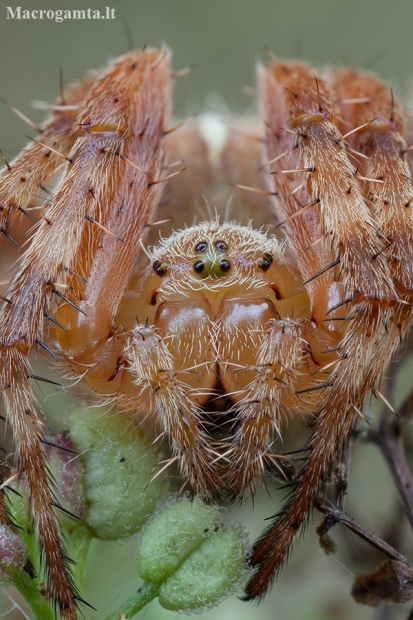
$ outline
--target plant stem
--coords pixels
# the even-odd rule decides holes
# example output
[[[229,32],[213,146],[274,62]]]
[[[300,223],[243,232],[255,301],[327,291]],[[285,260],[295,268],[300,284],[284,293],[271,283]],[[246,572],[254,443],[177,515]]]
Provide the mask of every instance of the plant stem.
[[[76,586],[81,590],[83,589],[83,585],[85,572],[90,545],[93,538],[93,535],[90,529],[86,524],[82,524],[82,525],[71,531],[70,534],[67,534],[70,542],[70,552],[71,558],[77,563],[73,566],[73,570]]]
[[[391,559],[401,562],[413,570],[413,564],[409,562],[409,560],[384,541],[372,533],[365,529],[359,524],[333,505],[326,497],[320,497],[316,504],[316,509],[331,518],[326,525],[327,529],[334,526],[336,523],[340,523],[360,537],[385,554]]]
[[[403,433],[405,426],[411,417],[413,409],[413,392],[403,404],[399,412],[399,417],[394,416],[389,410],[384,409],[380,425],[377,431],[371,429],[368,434],[368,438],[380,448],[383,455],[386,460],[393,478],[406,509],[406,513],[413,529],[413,476],[408,464],[403,443]]]
[[[33,612],[38,620],[55,620],[55,616],[48,600],[44,599],[39,590],[39,585],[36,579],[32,579],[28,573],[23,570],[18,570],[13,576],[13,584],[23,596],[30,606]]]
[[[157,596],[159,589],[159,585],[147,582],[145,582],[139,590],[133,595],[116,611],[106,618],[106,620],[128,620],[131,618]]]

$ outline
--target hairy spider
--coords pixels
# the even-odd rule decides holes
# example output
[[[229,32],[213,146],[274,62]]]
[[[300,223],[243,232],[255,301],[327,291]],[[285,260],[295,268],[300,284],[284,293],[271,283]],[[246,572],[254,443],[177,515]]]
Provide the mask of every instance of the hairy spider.
[[[1,391],[6,419],[13,428],[18,469],[27,475],[32,510],[50,577],[51,587],[62,618],[76,619],[78,595],[69,578],[41,444],[42,426],[31,382],[33,376],[28,357],[36,345],[51,351],[91,388],[91,392],[129,411],[136,420],[147,419],[168,437],[182,476],[194,491],[213,499],[235,498],[251,491],[279,461],[273,449],[288,411],[312,416],[315,428],[286,506],[255,544],[251,562],[255,571],[246,588],[249,600],[265,595],[311,507],[315,495],[354,425],[366,394],[375,387],[412,322],[413,283],[412,250],[412,185],[405,146],[402,108],[391,92],[370,73],[339,69],[318,77],[305,63],[275,61],[258,69],[258,88],[265,138],[256,138],[230,128],[221,144],[204,138],[208,128],[184,126],[176,133],[169,128],[170,54],[164,50],[147,49],[120,57],[105,72],[93,73],[51,105],[52,117],[39,129],[40,136],[2,170],[0,181],[0,227],[7,251],[19,215],[35,220],[35,227],[15,267],[13,280],[4,295],[0,319]],[[211,221],[188,227],[203,195],[208,197],[219,214]],[[57,173],[60,179],[42,209],[33,197]],[[262,226],[277,222],[286,235],[287,244],[263,232]],[[235,223],[224,216],[230,194]],[[165,238],[165,222],[171,219],[175,232]],[[3,504],[0,515],[3,525],[9,519]],[[184,161],[185,171],[175,170]],[[158,243],[160,225],[164,238]]]

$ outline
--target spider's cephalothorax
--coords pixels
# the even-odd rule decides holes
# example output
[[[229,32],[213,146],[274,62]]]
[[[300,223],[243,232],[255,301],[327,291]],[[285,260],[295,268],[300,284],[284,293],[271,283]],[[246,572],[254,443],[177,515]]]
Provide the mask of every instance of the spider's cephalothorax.
[[[94,368],[85,378],[98,393],[116,394],[116,401],[124,407],[148,413],[159,427],[171,437],[174,451],[179,457],[182,475],[189,480],[191,487],[208,496],[239,496],[265,475],[265,464],[272,460],[271,446],[280,429],[282,414],[291,409],[310,411],[315,397],[305,400],[294,393],[319,381],[311,376],[314,364],[309,361],[308,346],[303,338],[310,316],[309,299],[300,282],[298,273],[285,256],[285,245],[250,228],[216,222],[195,226],[173,234],[150,253],[151,263],[145,270],[139,263],[139,275],[132,274],[133,289],[128,291],[118,309],[114,329],[117,345],[111,344],[110,355],[103,353],[107,343],[94,350],[94,358],[88,357]],[[75,369],[82,371],[72,345],[70,333],[55,329],[59,345]],[[219,454],[220,444],[214,438],[223,416],[231,411],[230,442]],[[75,332],[75,340],[88,341],[88,322],[83,318],[81,328]],[[59,321],[66,325],[73,309],[62,305],[57,315]],[[211,410],[215,401],[215,416],[211,422]],[[208,405],[208,422],[202,413]]]
[[[372,74],[344,70],[317,77],[305,63],[275,62],[259,69],[259,91],[264,131],[257,139],[230,129],[219,145],[196,128],[169,129],[170,68],[168,51],[148,49],[124,55],[103,72],[92,75],[65,94],[42,129],[41,138],[3,169],[0,179],[0,230],[8,244],[18,228],[17,214],[32,220],[33,196],[60,170],[62,176],[43,210],[35,203],[33,214],[42,213],[29,244],[19,258],[12,282],[4,293],[0,318],[0,386],[6,418],[14,430],[18,468],[26,473],[32,508],[51,581],[51,588],[63,619],[77,618],[77,594],[70,579],[41,446],[42,426],[30,381],[33,377],[28,357],[36,345],[56,355],[98,396],[129,411],[138,423],[143,420],[168,437],[182,474],[194,490],[211,497],[238,497],[261,481],[276,459],[273,445],[280,436],[282,416],[294,410],[314,415],[315,428],[287,505],[256,544],[250,560],[256,571],[246,589],[249,599],[265,594],[310,509],[320,482],[325,479],[353,426],[367,393],[375,386],[411,324],[413,295],[412,246],[412,184],[403,135],[403,112],[391,93]],[[155,249],[142,251],[158,237],[157,227],[172,219],[175,230],[193,219],[190,213],[205,195],[221,214],[231,194],[233,218],[245,226],[213,221],[174,232]],[[287,237],[286,244],[255,230],[278,220]],[[0,511],[1,525],[9,521],[3,504]],[[175,167],[185,160],[186,171],[179,175]]]

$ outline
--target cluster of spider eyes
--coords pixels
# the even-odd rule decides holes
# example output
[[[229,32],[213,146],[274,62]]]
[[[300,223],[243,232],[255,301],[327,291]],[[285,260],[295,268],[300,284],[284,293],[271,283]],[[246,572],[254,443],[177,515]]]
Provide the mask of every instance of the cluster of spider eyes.
[[[219,261],[218,265],[221,272],[225,274],[229,272],[231,268],[231,262],[227,259],[224,258]],[[208,249],[208,241],[200,241],[195,247],[195,252],[200,253],[205,253]],[[199,274],[203,273],[205,267],[205,263],[201,260],[197,260],[193,266],[195,273]],[[219,240],[214,242],[214,246],[218,251],[223,252],[227,250],[228,246],[226,242],[221,240]]]
[[[257,261],[257,266],[264,272],[270,268],[273,262],[273,258],[271,254],[265,252]],[[169,267],[168,263],[158,260],[153,263],[153,269],[158,276],[163,277],[166,273]],[[218,264],[220,271],[224,274],[228,273],[231,268],[231,264],[229,260],[223,257]],[[203,254],[208,251],[209,245],[207,241],[199,241],[195,247],[195,252],[199,254]],[[196,260],[193,266],[194,272],[197,274],[202,274],[205,268],[205,264],[203,260]],[[218,240],[214,242],[215,248],[220,252],[225,252],[228,248],[228,244],[222,240]]]

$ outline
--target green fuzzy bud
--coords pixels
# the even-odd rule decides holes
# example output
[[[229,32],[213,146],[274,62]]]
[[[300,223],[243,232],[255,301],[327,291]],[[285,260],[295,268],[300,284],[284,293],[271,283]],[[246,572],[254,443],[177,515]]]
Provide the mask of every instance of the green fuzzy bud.
[[[160,583],[181,565],[184,559],[192,552],[198,548],[215,529],[219,528],[221,518],[216,509],[203,503],[200,499],[196,499],[191,503],[187,498],[177,502],[172,503],[162,512],[156,515],[154,519],[150,521],[142,532],[138,552],[138,573],[144,580],[154,583]]]
[[[86,504],[85,520],[97,538],[115,540],[132,535],[138,531],[154,511],[162,491],[163,483],[160,476],[154,478],[160,458],[159,450],[154,446],[152,440],[147,438],[141,429],[131,423],[131,418],[125,415],[108,413],[99,407],[75,411],[70,417],[69,423],[70,436],[80,454],[84,469],[83,479]]]
[[[189,556],[179,569],[161,584],[158,595],[160,604],[166,609],[186,612],[197,611],[215,604],[232,593],[235,587],[245,575],[245,569],[247,553],[247,547],[244,535],[240,527],[230,523],[204,541],[202,545]]]
[[[237,523],[223,521],[216,507],[205,505],[199,498],[192,501],[185,498],[168,506],[151,520],[142,531],[138,551],[138,573],[147,582],[159,585],[158,595],[160,604],[166,609],[189,613],[215,604],[230,594],[245,575],[249,547],[248,542],[241,526]]]

